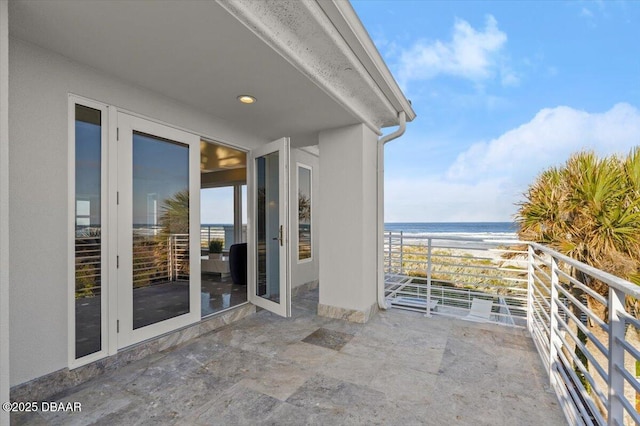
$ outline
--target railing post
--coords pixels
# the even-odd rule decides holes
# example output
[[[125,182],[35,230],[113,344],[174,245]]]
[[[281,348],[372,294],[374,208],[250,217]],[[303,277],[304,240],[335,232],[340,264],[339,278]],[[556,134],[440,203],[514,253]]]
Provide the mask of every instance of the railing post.
[[[427,301],[426,312],[425,317],[431,317],[430,303],[431,301],[431,292],[432,258],[432,239],[430,238],[428,239],[427,262]]]
[[[625,341],[625,321],[617,312],[625,312],[625,293],[610,286],[608,303],[609,313],[609,360],[608,371],[609,375],[608,416],[608,425],[624,425],[624,409],[621,400],[624,396],[624,389],[625,379],[618,369],[624,369],[624,361],[625,351],[623,347],[619,342]]]
[[[534,306],[533,302],[534,270],[534,251],[532,246],[528,244],[528,259],[527,266],[528,270],[527,275],[527,326],[530,334],[533,335],[533,310]]]
[[[551,257],[551,265],[550,302],[549,351],[549,375],[550,385],[555,392],[556,386],[556,378],[554,371],[558,358],[556,344],[559,340],[557,315],[558,311],[558,293],[557,286],[559,283],[558,268],[555,257]]]
[[[401,275],[404,274],[403,254],[404,245],[403,244],[403,231],[400,231],[400,273]]]
[[[167,272],[168,280],[171,281],[172,277],[172,268],[173,264],[172,255],[172,239],[170,235],[166,238],[168,239],[167,244]]]
[[[392,273],[392,251],[393,253],[392,246],[392,232],[389,232],[388,243],[388,254],[389,252],[388,265],[389,273]]]

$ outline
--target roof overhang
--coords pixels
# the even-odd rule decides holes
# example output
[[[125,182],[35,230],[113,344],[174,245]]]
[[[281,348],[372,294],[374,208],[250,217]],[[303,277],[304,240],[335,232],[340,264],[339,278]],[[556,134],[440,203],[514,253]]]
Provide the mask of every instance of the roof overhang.
[[[363,122],[379,134],[381,128],[398,124],[398,112],[405,111],[409,122],[415,115],[349,3],[341,1],[291,0],[264,1],[238,0],[163,2],[103,2],[59,0],[40,1],[16,0],[10,2],[10,35],[55,52],[98,71],[167,96],[230,122],[268,140],[286,135],[307,137],[325,129]],[[236,98],[247,93],[258,98],[254,105],[242,105]]]
[[[225,8],[332,97],[373,129],[398,125],[398,113],[405,110],[407,121],[412,121],[416,115],[409,102],[402,92],[351,5],[348,1],[290,0],[264,1],[246,0],[217,0]]]

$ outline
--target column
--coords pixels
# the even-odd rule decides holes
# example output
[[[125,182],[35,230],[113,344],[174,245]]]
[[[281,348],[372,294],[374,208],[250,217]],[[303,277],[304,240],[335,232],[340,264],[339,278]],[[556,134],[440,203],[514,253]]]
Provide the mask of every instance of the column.
[[[376,310],[377,248],[377,135],[364,125],[360,124],[319,132],[320,168],[322,172],[320,182],[319,219],[320,223],[319,260],[319,315],[363,323],[367,321]]]

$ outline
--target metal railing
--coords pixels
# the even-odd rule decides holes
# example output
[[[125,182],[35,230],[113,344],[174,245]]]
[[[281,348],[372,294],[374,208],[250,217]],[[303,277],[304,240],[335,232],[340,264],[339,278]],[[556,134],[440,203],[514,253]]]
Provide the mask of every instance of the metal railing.
[[[491,300],[491,310],[485,313],[484,321],[519,327],[526,327],[532,338],[567,419],[571,424],[604,425],[640,424],[640,383],[637,377],[640,373],[640,324],[636,307],[640,298],[640,288],[632,283],[572,259],[540,244],[515,241],[464,238],[437,235],[411,236],[398,232],[385,232],[386,295],[388,302],[395,307],[425,312],[426,316],[435,315],[465,317],[474,313],[474,300]]]
[[[89,297],[100,295],[101,288],[102,266],[101,238],[98,229],[93,236],[84,235],[81,231],[75,238],[75,294],[76,298]]]
[[[221,225],[216,225],[202,224],[200,228],[200,241],[201,249],[208,249],[210,240],[215,239],[223,241],[223,246],[225,251],[228,251],[230,246],[234,241],[234,226],[229,224]],[[242,225],[242,241],[246,241],[246,225]]]
[[[188,279],[190,274],[189,255],[189,234],[173,234],[169,236],[168,249],[168,271],[169,281]]]

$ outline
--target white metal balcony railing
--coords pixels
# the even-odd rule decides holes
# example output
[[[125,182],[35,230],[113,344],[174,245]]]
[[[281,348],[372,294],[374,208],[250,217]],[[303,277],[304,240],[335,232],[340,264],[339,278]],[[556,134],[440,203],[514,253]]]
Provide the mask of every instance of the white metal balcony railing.
[[[159,226],[136,227],[133,237],[134,287],[143,287],[154,282],[186,279],[189,273],[188,234],[173,234],[167,238],[166,244],[159,244],[157,237],[161,230]],[[101,263],[101,244],[100,229],[94,227],[80,230],[77,235],[75,244],[76,258],[76,297],[92,297],[100,293]],[[209,241],[213,239],[223,240],[226,250],[233,241],[233,225],[202,225],[200,233],[201,248],[208,248]],[[246,226],[243,226],[243,235],[246,235]]]
[[[95,231],[93,236],[89,236],[89,232],[79,233],[75,240],[75,265],[76,287],[76,297],[92,297],[100,294],[101,288],[101,278],[102,274],[101,267],[101,261],[102,257],[101,250],[101,239],[99,231]]]
[[[386,298],[393,307],[425,312],[426,316],[437,315],[464,317],[473,312],[474,300],[491,300],[491,310],[485,313],[484,321],[526,328],[531,335],[569,424],[604,425],[640,424],[638,409],[640,405],[640,324],[636,307],[640,294],[639,286],[567,257],[543,245],[513,240],[496,240],[436,235],[409,236],[399,232],[385,232]]]
[[[208,249],[209,243],[211,240],[215,239],[223,241],[223,246],[225,250],[228,250],[230,246],[234,241],[234,226],[229,224],[224,225],[201,225],[200,232],[200,244],[202,249]],[[246,225],[242,225],[242,237],[241,241],[246,241]]]

